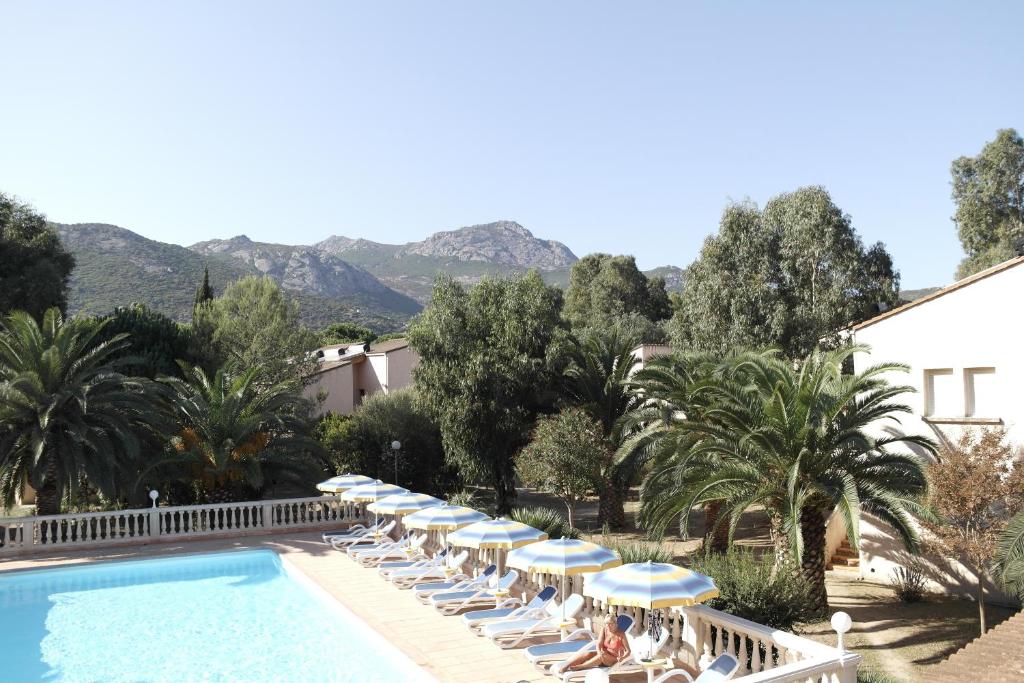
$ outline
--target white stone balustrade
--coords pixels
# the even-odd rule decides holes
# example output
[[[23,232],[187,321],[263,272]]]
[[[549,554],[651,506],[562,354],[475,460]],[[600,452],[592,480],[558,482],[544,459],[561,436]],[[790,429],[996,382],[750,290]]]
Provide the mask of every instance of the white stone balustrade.
[[[663,626],[671,635],[666,649],[679,661],[694,667],[703,668],[719,654],[728,653],[739,659],[740,668],[733,680],[751,683],[855,683],[860,656],[788,632],[770,628],[702,605],[664,610]],[[585,624],[599,628],[610,614],[628,614],[634,618],[634,632],[639,633],[646,629],[646,613],[643,609],[608,606],[585,596],[585,606],[579,616]],[[561,589],[563,577],[553,574],[531,572],[528,576],[522,577],[514,592],[522,592],[528,597],[547,585]],[[495,551],[472,551],[463,569],[472,575],[495,561]],[[565,579],[566,590],[571,593],[582,593],[583,577],[575,576]],[[439,547],[431,537],[428,550],[436,552]]]
[[[118,545],[142,544],[159,540],[264,533],[276,530],[312,528],[365,521],[363,507],[340,499],[339,495],[303,498],[155,508],[47,516],[0,518],[0,558],[55,549]]]

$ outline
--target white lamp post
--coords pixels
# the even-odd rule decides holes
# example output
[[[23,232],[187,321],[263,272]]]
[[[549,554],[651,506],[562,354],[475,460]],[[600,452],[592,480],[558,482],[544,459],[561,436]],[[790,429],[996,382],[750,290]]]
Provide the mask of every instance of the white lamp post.
[[[393,440],[391,443],[391,448],[394,454],[395,478],[395,486],[399,485],[398,480],[398,460],[399,452],[401,448],[401,443],[397,440]]]
[[[848,613],[841,611],[834,613],[831,619],[831,624],[833,628],[837,633],[838,638],[838,642],[837,646],[840,652],[845,652],[843,637],[852,627],[852,619]]]
[[[159,491],[155,489],[151,489],[148,494],[152,502],[152,507],[155,508],[157,507],[157,500],[159,496]]]

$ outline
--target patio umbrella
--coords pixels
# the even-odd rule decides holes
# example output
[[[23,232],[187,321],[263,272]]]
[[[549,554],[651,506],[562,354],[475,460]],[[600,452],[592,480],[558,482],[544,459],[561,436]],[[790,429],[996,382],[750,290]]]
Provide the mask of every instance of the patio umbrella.
[[[665,607],[678,606],[691,606],[718,596],[719,591],[710,577],[673,564],[647,562],[626,564],[594,574],[585,581],[584,594],[611,605],[639,607],[649,611],[649,625],[653,644],[657,639],[660,622],[655,616],[655,612]]]
[[[329,479],[319,483],[316,488],[321,492],[330,493],[341,493],[357,486],[373,483],[377,480],[363,475],[353,474],[343,474]]]
[[[508,554],[507,565],[511,567],[536,572],[543,572],[561,575],[561,597],[564,617],[566,578],[568,576],[600,571],[621,565],[621,560],[615,552],[602,546],[582,540],[562,538],[543,541],[531,544],[512,551]]]
[[[384,483],[379,480],[376,480],[371,483],[361,485],[352,488],[342,493],[341,498],[344,500],[359,503],[371,503],[391,495],[408,492],[407,489],[391,484]]]
[[[403,524],[408,528],[429,531],[440,531],[449,532],[457,530],[476,522],[489,519],[489,515],[467,507],[446,504],[425,508],[409,515],[403,519]],[[447,539],[443,544],[447,544]]]
[[[547,539],[546,533],[525,524],[505,519],[496,519],[476,522],[460,529],[450,534],[447,539],[448,543],[456,546],[480,549],[490,549],[509,550]],[[501,573],[501,564],[499,555],[498,572]]]
[[[370,504],[368,509],[378,514],[388,514],[398,516],[409,514],[428,508],[439,506],[443,504],[442,500],[426,494],[405,491],[403,492],[385,496]]]

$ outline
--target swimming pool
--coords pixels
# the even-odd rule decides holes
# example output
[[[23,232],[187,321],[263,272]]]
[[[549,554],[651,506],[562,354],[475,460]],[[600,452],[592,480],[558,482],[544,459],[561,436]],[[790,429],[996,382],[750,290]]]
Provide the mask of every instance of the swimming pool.
[[[429,675],[326,594],[321,595],[271,550],[254,550],[91,565],[0,574],[0,679],[7,683],[43,681],[79,682],[282,681],[358,681],[363,682],[434,681]]]

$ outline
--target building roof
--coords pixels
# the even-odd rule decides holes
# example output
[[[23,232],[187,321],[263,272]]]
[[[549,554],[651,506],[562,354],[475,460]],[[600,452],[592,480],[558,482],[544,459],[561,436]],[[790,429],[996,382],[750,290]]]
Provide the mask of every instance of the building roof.
[[[958,290],[1024,263],[1024,256],[1019,256],[972,275],[943,288],[853,326],[852,330],[859,330],[870,326],[911,309],[922,305]]]
[[[1024,680],[1024,650],[1019,646],[1024,640],[1024,612],[1021,612],[988,631],[936,666],[927,675],[927,680],[933,683],[953,683],[969,679],[991,683],[1009,683]]]
[[[368,353],[387,353],[405,348],[409,346],[408,340],[404,338],[396,338],[372,345]]]

